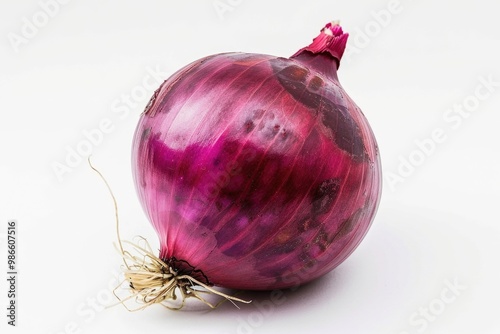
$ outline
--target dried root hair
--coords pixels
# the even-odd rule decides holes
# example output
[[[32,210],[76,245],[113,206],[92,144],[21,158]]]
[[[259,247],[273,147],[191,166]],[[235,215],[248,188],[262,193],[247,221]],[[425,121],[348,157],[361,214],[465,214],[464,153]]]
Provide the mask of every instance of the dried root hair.
[[[125,278],[112,292],[118,300],[117,304],[122,304],[127,310],[132,311],[142,310],[151,305],[158,304],[172,310],[179,310],[183,308],[189,298],[197,299],[212,309],[216,308],[225,301],[229,301],[237,307],[236,302],[251,303],[249,301],[225,294],[186,274],[180,274],[173,268],[156,256],[145,238],[139,237],[139,242],[135,243],[120,239],[118,207],[116,199],[107,181],[101,173],[92,165],[89,156],[88,161],[91,168],[98,174],[105,184],[112,198],[115,212],[116,230],[118,241],[116,246],[122,258],[124,264],[122,267]],[[122,288],[124,284],[128,285],[129,295],[121,299],[117,293],[118,289]],[[214,295],[223,298],[215,304],[202,297],[204,295]],[[134,300],[141,306],[131,309],[125,304],[130,300]],[[124,245],[130,246],[131,251],[125,249]]]

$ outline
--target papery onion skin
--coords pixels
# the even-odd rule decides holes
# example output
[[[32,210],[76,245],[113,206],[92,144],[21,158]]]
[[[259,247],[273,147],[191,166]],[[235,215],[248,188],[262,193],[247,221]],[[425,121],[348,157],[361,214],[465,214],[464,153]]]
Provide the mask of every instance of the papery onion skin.
[[[312,44],[288,59],[261,54],[229,53],[210,56],[196,61],[177,72],[161,85],[140,118],[134,138],[132,162],[136,187],[141,203],[160,239],[160,257],[170,266],[207,284],[236,289],[263,290],[294,287],[314,279],[332,270],[350,255],[366,234],[377,210],[381,191],[381,168],[376,141],[366,118],[337,81],[337,69],[348,37],[337,24],[328,24]]]

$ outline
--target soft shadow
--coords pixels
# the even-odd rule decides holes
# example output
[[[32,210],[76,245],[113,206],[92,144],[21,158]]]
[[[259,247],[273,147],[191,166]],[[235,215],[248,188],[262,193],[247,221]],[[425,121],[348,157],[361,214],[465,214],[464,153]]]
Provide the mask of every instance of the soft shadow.
[[[296,288],[265,291],[239,291],[241,292],[229,291],[228,293],[245,300],[251,300],[251,303],[247,304],[237,303],[237,307],[229,302],[225,302],[218,307],[214,312],[221,313],[231,316],[237,315],[242,316],[258,311],[262,313],[273,312],[279,310],[280,312],[288,310],[289,311],[297,309],[302,311],[306,303],[310,308],[313,313],[316,307],[320,308],[322,304],[321,299],[326,298],[326,300],[333,298],[338,290],[342,288],[342,283],[338,278],[338,271],[335,270],[317,279]]]

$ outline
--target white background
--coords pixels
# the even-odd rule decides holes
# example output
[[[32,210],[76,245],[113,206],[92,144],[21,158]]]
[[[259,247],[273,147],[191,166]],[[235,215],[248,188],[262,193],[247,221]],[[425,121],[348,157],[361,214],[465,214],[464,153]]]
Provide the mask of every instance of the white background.
[[[344,1],[267,1],[221,0],[191,1],[73,0],[44,10],[41,3],[56,3],[48,0],[1,1],[0,8],[0,223],[0,265],[6,273],[6,224],[9,219],[18,220],[19,234],[18,328],[6,326],[6,279],[0,279],[0,331],[27,333],[201,333],[302,333],[315,328],[318,332],[351,333],[499,333],[500,268],[499,170],[500,34],[497,24],[499,7],[494,1]],[[211,312],[197,310],[174,312],[155,306],[141,312],[130,313],[120,306],[102,310],[102,302],[107,302],[121,263],[113,244],[115,240],[113,205],[101,180],[90,170],[84,158],[58,179],[53,168],[55,163],[65,164],[69,149],[76,149],[85,140],[84,131],[95,129],[106,119],[112,124],[103,138],[92,147],[93,162],[109,180],[119,203],[123,238],[145,235],[156,249],[157,240],[139,205],[131,178],[130,161],[131,140],[137,120],[154,89],[141,96],[143,80],[153,71],[161,72],[165,78],[182,66],[205,55],[233,50],[288,56],[309,43],[327,21],[340,18],[344,30],[350,33],[349,51],[340,68],[339,80],[368,117],[379,142],[385,175],[382,203],[369,234],[351,257],[331,273],[297,291],[285,293],[281,303],[263,311],[258,306],[269,302],[269,293],[245,294],[256,302],[237,309],[228,303]],[[435,131],[441,132],[441,142],[427,145],[424,153],[415,142],[427,142]],[[467,118],[454,112],[461,106]],[[135,94],[128,107],[124,99]],[[492,82],[488,90],[481,80]],[[29,22],[38,24],[30,31]],[[402,167],[404,160],[413,165]]]

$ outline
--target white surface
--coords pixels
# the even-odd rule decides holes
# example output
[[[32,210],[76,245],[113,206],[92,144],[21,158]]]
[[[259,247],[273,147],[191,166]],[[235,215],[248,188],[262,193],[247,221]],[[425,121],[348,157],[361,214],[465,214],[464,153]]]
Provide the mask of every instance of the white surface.
[[[499,158],[500,56],[500,31],[497,26],[499,6],[494,1],[467,2],[445,1],[386,1],[244,1],[240,0],[172,1],[73,1],[51,8],[53,13],[44,26],[42,8],[38,1],[0,2],[0,92],[2,109],[0,119],[0,227],[0,268],[6,268],[5,236],[7,219],[17,219],[19,226],[19,308],[17,329],[6,325],[5,311],[1,311],[1,333],[169,333],[302,333],[316,327],[317,332],[352,333],[498,333],[500,222],[498,211],[500,196]],[[112,204],[103,185],[84,160],[58,181],[52,168],[54,162],[64,163],[68,147],[75,149],[85,139],[83,132],[102,126],[108,132],[93,148],[93,162],[106,176],[116,194],[123,224],[123,236],[145,235],[155,246],[156,238],[140,208],[131,179],[130,146],[136,122],[156,85],[152,72],[166,77],[182,66],[205,55],[228,51],[243,51],[288,56],[311,41],[326,22],[339,18],[345,30],[350,33],[351,56],[344,59],[339,72],[340,81],[365,113],[377,135],[386,175],[397,172],[401,158],[418,158],[416,140],[428,139],[436,128],[442,141],[403,182],[391,187],[387,179],[378,215],[367,237],[351,257],[329,275],[295,292],[288,292],[266,313],[256,306],[269,303],[269,292],[251,296],[258,302],[237,309],[228,304],[213,312],[169,312],[159,306],[131,314],[120,306],[102,311],[100,301],[106,300],[121,262],[111,243],[115,240]],[[455,104],[472,103],[476,87],[486,94],[479,77],[497,82],[490,94],[462,121],[446,111]],[[43,26],[15,50],[8,38],[12,32],[21,36],[26,20],[33,21],[34,14]],[[389,8],[396,12],[381,25],[372,13]],[[6,305],[6,280],[0,279],[0,305]],[[218,12],[213,5],[228,3],[232,11]],[[147,96],[140,96],[143,79],[147,79]],[[124,94],[137,94],[128,107]],[[359,32],[368,29],[371,36],[363,38]],[[427,321],[421,308],[430,308]],[[454,292],[448,285],[458,285]]]

